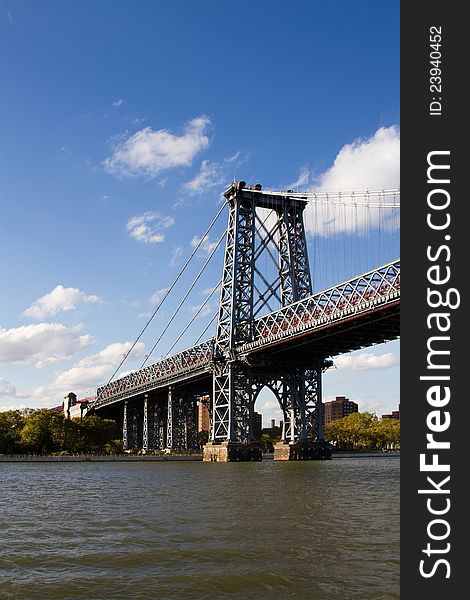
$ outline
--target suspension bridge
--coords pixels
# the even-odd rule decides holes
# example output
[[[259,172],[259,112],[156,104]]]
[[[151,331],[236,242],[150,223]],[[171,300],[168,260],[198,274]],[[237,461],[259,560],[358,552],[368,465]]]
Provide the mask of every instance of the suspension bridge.
[[[333,209],[344,201],[340,194],[264,191],[260,185],[248,186],[242,181],[232,183],[224,193],[226,201],[154,312],[154,316],[199,248],[207,239],[208,232],[224,208],[228,208],[228,227],[210,252],[205,263],[140,368],[116,379],[120,368],[150,323],[151,318],[108,382],[99,388],[91,408],[98,414],[115,418],[122,424],[125,449],[184,451],[197,449],[197,403],[209,400],[211,426],[209,442],[203,448],[203,459],[208,461],[260,460],[261,452],[254,438],[254,405],[261,390],[267,386],[276,396],[284,418],[281,442],[276,446],[274,459],[284,460],[329,458],[329,450],[323,439],[322,373],[332,365],[331,357],[399,338],[400,290],[400,260],[394,260],[314,294],[308,256],[304,212],[308,203],[325,202]],[[182,333],[172,344],[170,353],[215,292],[219,290],[218,312],[192,347],[165,356],[152,364],[145,364],[215,252],[225,239],[222,277]],[[381,196],[380,210],[399,208],[395,201],[399,191],[395,189],[349,194],[348,201],[353,208],[362,205],[371,206],[370,197]],[[216,334],[209,339],[201,341],[208,328],[216,320]],[[268,258],[272,269],[263,268],[262,257]]]

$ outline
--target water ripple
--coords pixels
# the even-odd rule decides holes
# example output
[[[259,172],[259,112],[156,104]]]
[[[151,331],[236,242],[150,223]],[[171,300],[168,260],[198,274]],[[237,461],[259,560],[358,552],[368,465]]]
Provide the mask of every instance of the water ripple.
[[[371,459],[327,461],[329,462],[208,464],[192,462],[138,463],[1,463],[0,468],[0,598],[7,600],[138,599],[236,599],[293,598],[328,600],[390,600],[399,598],[399,460],[395,458]]]

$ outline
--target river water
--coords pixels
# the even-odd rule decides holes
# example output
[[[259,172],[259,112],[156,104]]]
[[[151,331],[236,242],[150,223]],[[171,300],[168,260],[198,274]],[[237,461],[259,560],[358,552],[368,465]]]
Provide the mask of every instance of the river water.
[[[275,598],[367,600],[399,598],[399,458],[362,458],[314,462],[201,463],[197,462],[79,463],[0,463],[0,599],[94,599],[254,599]]]

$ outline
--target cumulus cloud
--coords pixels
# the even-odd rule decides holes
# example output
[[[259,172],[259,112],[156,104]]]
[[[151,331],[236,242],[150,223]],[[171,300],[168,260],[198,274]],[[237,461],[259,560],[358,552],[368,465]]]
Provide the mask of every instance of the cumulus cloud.
[[[112,343],[102,350],[79,361],[68,370],[58,373],[51,384],[37,387],[31,392],[34,398],[49,402],[59,402],[68,392],[73,391],[78,397],[95,393],[98,386],[103,385],[112,374],[114,370],[131,347],[133,342]],[[143,357],[145,350],[144,344],[139,342],[134,347],[127,360],[131,361]]]
[[[96,303],[101,303],[102,299],[95,295],[88,295],[76,288],[66,288],[59,284],[50,292],[39,298],[27,309],[23,313],[24,316],[39,320],[55,315],[60,312],[75,310],[79,304]]]
[[[400,178],[400,130],[396,125],[387,128],[383,127],[378,129],[373,136],[367,139],[360,138],[344,146],[338,154],[332,167],[320,175],[318,189],[330,191],[364,189],[376,189],[391,188],[399,186]]]
[[[304,188],[310,182],[311,176],[309,168],[307,166],[303,166],[301,169],[297,180],[287,186],[287,188],[295,190],[298,188]]]
[[[57,323],[41,323],[37,324],[8,329],[0,328],[0,363],[10,363],[33,364],[39,368],[47,365],[68,359],[84,348],[88,347],[92,342],[92,337],[88,335],[79,335],[81,326],[69,328]]]
[[[175,222],[174,218],[170,216],[164,216],[155,211],[149,211],[141,215],[133,216],[127,223],[126,228],[130,235],[130,236],[139,241],[146,243],[159,243],[164,241],[165,237],[161,230],[171,227]]]
[[[187,182],[182,187],[183,191],[190,195],[201,194],[206,191],[226,183],[229,178],[229,170],[237,167],[247,159],[247,155],[241,153],[241,150],[231,156],[226,158],[221,162],[212,162],[208,160],[202,161],[199,171],[194,178]]]
[[[5,378],[0,377],[0,397],[15,397],[17,392],[16,388],[11,383],[4,379]]]
[[[193,237],[190,243],[193,248],[196,248],[198,244],[203,240],[199,248],[199,251],[208,256],[217,245],[219,241],[211,241],[208,235],[203,238],[196,236]]]
[[[201,116],[191,120],[185,127],[182,135],[176,135],[165,129],[154,131],[148,126],[129,137],[123,138],[114,143],[112,156],[107,158],[103,164],[105,171],[120,176],[143,176],[154,178],[158,176],[162,171],[173,168],[190,166],[195,156],[209,146],[209,138],[206,132],[211,122],[207,116]]]
[[[168,291],[169,288],[163,288],[154,292],[149,299],[149,303],[151,306],[155,306],[160,303],[163,298]]]
[[[326,236],[344,231],[362,233],[379,225],[389,230],[399,226],[395,215],[390,211],[385,215],[377,209],[368,209],[355,206],[354,196],[345,194],[345,192],[369,190],[374,191],[400,187],[400,129],[396,126],[379,128],[372,137],[366,139],[360,138],[344,146],[338,154],[332,167],[317,177],[313,188],[308,191],[343,193],[342,206],[319,204],[311,200],[305,214],[306,231]],[[309,176],[304,167],[297,182],[290,187],[300,186],[308,182]],[[356,201],[360,203],[365,198],[356,196]]]
[[[339,371],[365,371],[390,368],[399,364],[399,359],[397,355],[389,352],[378,356],[370,353],[343,355],[339,356],[334,359],[334,363]]]
[[[123,99],[119,99],[117,100],[112,102],[112,106],[117,108],[121,107],[123,103]]]
[[[226,180],[225,171],[225,165],[218,163],[205,160],[201,164],[200,170],[194,178],[183,185],[183,190],[191,195],[200,194],[209,189],[219,186]]]
[[[262,414],[262,427],[270,427],[272,418],[274,419],[278,427],[282,419],[284,419],[282,411],[279,405],[279,403],[270,390],[264,388],[260,393],[256,401],[255,410]]]

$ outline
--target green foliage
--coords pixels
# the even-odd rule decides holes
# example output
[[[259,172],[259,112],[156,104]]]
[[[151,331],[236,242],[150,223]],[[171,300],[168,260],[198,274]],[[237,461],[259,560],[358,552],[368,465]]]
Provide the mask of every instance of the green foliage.
[[[105,454],[110,455],[119,455],[123,454],[123,441],[120,439],[114,439],[107,443],[105,447]]]
[[[20,451],[21,437],[21,431],[24,425],[25,415],[23,411],[15,410],[0,412],[0,453],[14,453]]]
[[[95,415],[93,415],[84,417],[80,423],[81,433],[81,452],[103,452],[106,446],[112,442],[116,435],[116,425],[115,421],[108,419],[102,419]]]
[[[280,427],[276,427],[272,428],[263,428],[258,440],[261,444],[262,452],[267,452],[271,453],[274,452],[274,445],[281,440],[281,431]]]
[[[69,420],[61,413],[46,409],[40,409],[34,410],[28,409],[24,411],[8,411],[0,413],[0,453],[20,453],[25,452],[43,454],[61,453],[72,454],[99,452],[114,454],[122,453],[122,441],[117,439],[119,434],[115,421],[101,418],[95,415],[85,417],[81,420],[77,419]]]
[[[338,449],[378,450],[393,449],[399,449],[400,439],[400,421],[397,419],[385,419],[378,421],[376,415],[366,412],[362,413],[353,413],[342,419],[336,420],[326,425],[324,435],[326,440],[330,442]]]
[[[40,409],[33,412],[30,416],[25,419],[25,423],[21,433],[21,444],[26,451],[44,454],[49,454],[60,450],[64,440],[64,423],[65,419],[63,414],[52,411],[48,409]]]

